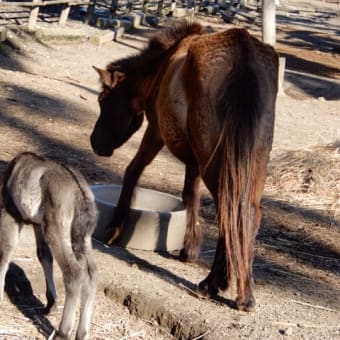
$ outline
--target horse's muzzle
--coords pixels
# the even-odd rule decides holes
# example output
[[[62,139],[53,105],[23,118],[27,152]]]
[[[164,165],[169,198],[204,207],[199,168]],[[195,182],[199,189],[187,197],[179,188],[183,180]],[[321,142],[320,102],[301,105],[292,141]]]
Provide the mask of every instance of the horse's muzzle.
[[[90,138],[92,150],[95,151],[93,152],[99,156],[107,157],[111,157],[113,154],[114,149],[113,147],[109,147],[107,144],[99,143],[97,142],[95,137],[93,133]]]
[[[111,157],[113,154],[113,150],[109,150],[97,149],[92,148],[95,154],[99,156],[106,157]]]

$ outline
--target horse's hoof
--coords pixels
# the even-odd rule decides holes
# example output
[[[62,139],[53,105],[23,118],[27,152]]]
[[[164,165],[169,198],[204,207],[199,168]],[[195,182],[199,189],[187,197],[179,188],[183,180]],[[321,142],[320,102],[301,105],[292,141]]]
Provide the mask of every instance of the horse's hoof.
[[[49,302],[43,311],[44,314],[47,315],[52,314],[57,308],[57,302],[55,301],[51,302]]]
[[[106,238],[106,242],[105,243],[110,246],[113,244],[116,239],[120,236],[121,232],[120,228],[115,228],[114,227],[113,232],[113,234],[111,229]]]
[[[198,286],[199,292],[204,296],[213,298],[214,297],[218,295],[218,289],[214,286],[211,283],[209,278],[206,278],[206,279],[200,282]]]
[[[237,298],[236,301],[236,309],[240,311],[249,312],[253,312],[255,309],[255,300],[253,296],[251,296],[247,298],[249,299],[245,299]]]
[[[54,330],[48,338],[48,340],[66,340],[70,339],[70,337],[66,335],[64,335],[59,331]]]
[[[188,254],[188,253],[183,247],[180,252],[178,258],[180,261],[185,262],[196,262],[198,258],[198,255],[194,254]]]

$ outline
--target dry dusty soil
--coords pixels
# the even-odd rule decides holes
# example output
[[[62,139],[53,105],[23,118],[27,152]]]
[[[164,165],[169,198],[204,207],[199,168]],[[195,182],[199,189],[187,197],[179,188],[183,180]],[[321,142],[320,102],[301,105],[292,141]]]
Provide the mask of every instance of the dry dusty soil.
[[[196,284],[206,276],[213,259],[217,232],[212,199],[202,186],[201,222],[205,235],[199,263],[191,264],[180,263],[173,255],[113,247],[109,248],[94,240],[94,254],[100,273],[98,289],[91,328],[91,339],[321,339],[340,339],[340,264],[339,185],[340,109],[339,6],[319,3],[288,2],[278,13],[278,50],[286,59],[285,83],[277,101],[275,136],[263,201],[263,219],[256,245],[255,271],[257,309],[252,314],[233,310],[234,291],[225,292],[216,300],[203,299],[195,293]],[[42,42],[18,31],[12,31],[9,42],[0,44],[0,169],[2,174],[8,161],[21,151],[30,150],[63,162],[81,170],[91,183],[120,183],[125,169],[137,149],[145,126],[110,158],[101,158],[93,154],[89,142],[89,137],[98,115],[97,95],[101,87],[92,65],[103,67],[113,60],[138,52],[152,30],[142,27],[126,35],[120,42],[109,42],[97,46],[86,41],[70,42],[62,38]],[[6,280],[6,293],[0,309],[0,339],[44,339],[57,326],[61,316],[63,300],[63,287],[59,270],[56,266],[56,277],[60,300],[58,309],[54,314],[46,316],[41,313],[45,300],[43,274],[36,257],[32,232],[28,227],[23,232]],[[171,156],[167,150],[163,150],[140,178],[140,186],[180,195],[183,181],[183,166]],[[102,32],[70,20],[68,28],[94,35]],[[205,18],[205,24],[214,25],[217,29],[230,27],[214,18]],[[54,23],[40,24],[48,31],[54,27]],[[259,37],[260,29],[254,25],[250,29]]]

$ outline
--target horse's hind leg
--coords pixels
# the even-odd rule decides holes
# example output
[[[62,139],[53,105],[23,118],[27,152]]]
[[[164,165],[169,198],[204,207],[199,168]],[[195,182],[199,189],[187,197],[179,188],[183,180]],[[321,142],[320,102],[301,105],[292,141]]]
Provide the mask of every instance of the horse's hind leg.
[[[226,255],[225,238],[221,235],[218,239],[214,261],[210,272],[206,278],[201,282],[199,284],[199,289],[201,293],[207,296],[213,297],[217,295],[220,290],[224,290],[228,288],[228,284],[229,280],[228,276],[230,273],[227,268]]]
[[[53,275],[53,257],[51,253],[50,249],[44,238],[42,229],[40,225],[34,225],[34,230],[36,239],[37,249],[37,255],[40,262],[44,271],[45,276],[47,305],[45,311],[46,315],[47,314],[56,308],[56,301],[57,295]]]
[[[219,237],[217,241],[216,250],[214,261],[209,274],[204,280],[199,283],[199,289],[201,293],[207,296],[214,296],[218,294],[219,290],[225,290],[228,288],[228,284],[230,280],[230,273],[229,269],[227,265],[226,250],[224,231],[220,229],[219,233]],[[206,170],[203,177],[203,181],[211,194],[213,198],[215,203],[216,209],[218,209],[218,182],[216,176],[217,170],[220,166],[212,161],[210,165]]]
[[[9,213],[3,208],[0,212],[0,274],[0,304],[3,298],[5,279],[6,275],[12,255],[18,240],[21,227]]]
[[[89,333],[90,323],[92,312],[93,303],[95,296],[96,292],[97,280],[97,271],[96,266],[91,256],[88,253],[86,256],[86,265],[81,291],[81,297],[80,316],[79,323],[77,331],[76,340],[85,340],[89,338]]]
[[[202,231],[200,226],[198,222],[198,214],[200,202],[200,196],[199,191],[200,179],[199,170],[197,166],[188,166],[187,164],[185,171],[185,178],[183,191],[182,196],[183,201],[187,211],[187,223],[185,236],[184,241],[184,247],[180,253],[180,259],[184,261],[192,261],[198,258],[200,247],[202,240]]]
[[[251,214],[253,218],[252,229],[252,237],[249,241],[248,247],[247,247],[249,262],[248,266],[249,270],[244,282],[237,280],[237,288],[236,309],[244,311],[253,311],[255,307],[255,299],[253,296],[253,288],[254,284],[253,277],[253,270],[252,272],[254,253],[254,247],[256,235],[260,224],[261,217],[261,213],[260,209],[259,202],[256,202],[251,208]]]
[[[247,246],[246,244],[248,254],[247,258],[249,259],[248,268],[248,272],[243,281],[237,279],[237,290],[236,307],[238,310],[249,311],[253,311],[255,307],[255,299],[253,296],[253,288],[254,284],[253,279],[253,270],[252,272],[254,253],[254,248],[256,236],[260,225],[261,215],[260,202],[265,182],[267,158],[266,154],[258,154],[257,159],[256,178],[253,184],[253,189],[251,195],[251,201],[249,206],[251,219],[251,224],[249,227],[249,241]]]

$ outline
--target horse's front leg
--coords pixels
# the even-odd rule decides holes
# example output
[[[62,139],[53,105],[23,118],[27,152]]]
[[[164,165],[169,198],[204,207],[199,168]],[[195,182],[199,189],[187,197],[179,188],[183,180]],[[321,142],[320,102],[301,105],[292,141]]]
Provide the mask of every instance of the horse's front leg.
[[[147,129],[144,135],[140,146],[135,156],[127,168],[124,175],[122,189],[120,196],[114,215],[113,219],[110,224],[106,239],[106,243],[110,245],[118,238],[122,231],[124,220],[128,216],[129,212],[132,195],[139,178],[146,166],[151,163],[151,162],[162,148],[164,144],[157,130],[148,125]]]
[[[202,231],[200,226],[198,222],[198,214],[200,203],[200,195],[199,190],[200,182],[201,178],[200,178],[198,166],[192,166],[186,165],[185,172],[185,177],[184,186],[182,194],[182,199],[187,211],[187,223],[185,236],[184,241],[184,247],[180,253],[180,259],[184,261],[193,261],[197,259],[199,254],[201,242],[202,242]]]

